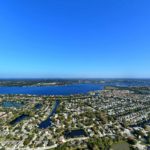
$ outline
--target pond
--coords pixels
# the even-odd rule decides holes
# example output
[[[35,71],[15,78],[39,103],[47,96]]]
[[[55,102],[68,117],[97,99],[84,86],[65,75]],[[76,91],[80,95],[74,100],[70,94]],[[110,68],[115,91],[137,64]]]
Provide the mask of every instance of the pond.
[[[44,129],[50,126],[51,126],[51,120],[52,119],[48,118],[47,119],[43,121],[39,124],[39,128],[42,129]]]
[[[77,129],[79,130],[66,131],[64,135],[65,135],[65,138],[74,138],[83,136],[87,136],[86,132],[82,129]]]
[[[23,120],[28,117],[29,117],[29,115],[23,114],[21,115],[10,122],[11,125],[13,125]]]
[[[2,102],[2,107],[7,108],[14,107],[15,108],[19,108],[23,106],[23,103],[12,101],[6,101]]]
[[[36,104],[35,107],[34,105],[35,109],[41,109],[42,105],[43,104],[38,104],[40,103]]]

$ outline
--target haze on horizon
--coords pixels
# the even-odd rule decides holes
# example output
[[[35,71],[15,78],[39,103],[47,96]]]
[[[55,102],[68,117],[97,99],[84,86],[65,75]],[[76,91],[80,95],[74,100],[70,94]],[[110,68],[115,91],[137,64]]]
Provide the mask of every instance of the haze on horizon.
[[[149,0],[140,1],[142,0],[94,0],[90,1],[84,0],[76,0],[72,1],[68,0],[58,0],[54,1],[44,0],[45,1],[37,0],[2,0],[0,4],[0,78],[150,78],[150,18],[150,8],[149,10],[150,2]]]

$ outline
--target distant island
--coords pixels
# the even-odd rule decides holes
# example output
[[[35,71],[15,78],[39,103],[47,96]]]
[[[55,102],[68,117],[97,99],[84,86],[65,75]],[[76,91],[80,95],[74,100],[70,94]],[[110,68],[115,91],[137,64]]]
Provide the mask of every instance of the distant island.
[[[7,80],[0,80],[0,86],[22,86],[20,87],[27,86],[49,86],[64,85],[69,84],[74,83],[66,80],[62,81],[64,80],[59,81],[61,80],[53,80],[37,79],[9,79]]]
[[[149,86],[150,84],[150,79],[0,79],[0,86],[21,86],[19,87],[28,86],[59,86],[63,85],[80,84],[85,84],[89,83],[94,84],[113,85],[114,87],[114,83],[117,86],[122,86],[126,85],[131,86],[135,85],[135,86],[139,85],[142,86],[146,84],[146,86]]]

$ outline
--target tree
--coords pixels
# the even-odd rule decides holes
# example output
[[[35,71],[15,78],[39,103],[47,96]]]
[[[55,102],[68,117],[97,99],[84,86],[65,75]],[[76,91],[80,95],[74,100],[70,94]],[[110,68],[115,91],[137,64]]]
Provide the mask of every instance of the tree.
[[[133,138],[128,138],[128,143],[132,145],[134,145],[138,142]]]

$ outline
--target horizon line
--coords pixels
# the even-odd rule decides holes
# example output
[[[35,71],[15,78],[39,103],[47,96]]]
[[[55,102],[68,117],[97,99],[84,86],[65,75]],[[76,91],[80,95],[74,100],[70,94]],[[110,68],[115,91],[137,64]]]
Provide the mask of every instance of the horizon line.
[[[94,80],[92,79],[99,80],[106,80],[113,79],[111,80],[116,79],[120,80],[127,79],[125,80],[136,79],[150,79],[150,77],[49,77],[51,78],[42,77],[38,78],[40,77],[17,77],[7,78],[1,77],[0,80],[65,80],[67,79],[72,80],[70,79],[75,80]]]

